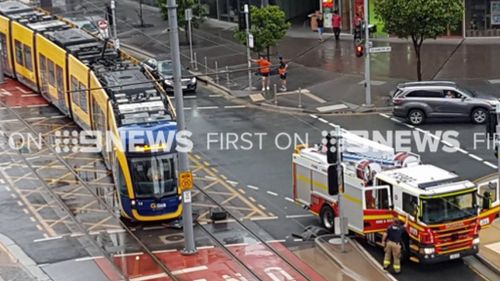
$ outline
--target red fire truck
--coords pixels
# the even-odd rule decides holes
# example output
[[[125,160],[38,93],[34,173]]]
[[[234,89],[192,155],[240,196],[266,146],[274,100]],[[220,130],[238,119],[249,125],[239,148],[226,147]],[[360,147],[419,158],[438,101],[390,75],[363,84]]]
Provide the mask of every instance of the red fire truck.
[[[456,174],[432,165],[422,164],[418,155],[406,152],[397,153],[390,147],[372,141],[342,130],[341,136],[342,144],[341,162],[343,179],[340,183],[339,194],[332,195],[329,177],[336,176],[328,173],[332,164],[328,163],[324,145],[312,147],[298,146],[293,155],[293,197],[296,202],[303,205],[319,216],[324,227],[333,231],[335,226],[334,219],[339,216],[339,211],[346,218],[349,231],[367,239],[369,243],[381,245],[382,235],[395,216],[408,225],[402,249],[404,256],[415,262],[432,263],[454,259],[477,253],[480,240],[478,234],[481,228],[489,227],[500,211],[500,205],[498,185],[488,190],[488,194],[479,194],[478,188],[472,181],[460,180]]]

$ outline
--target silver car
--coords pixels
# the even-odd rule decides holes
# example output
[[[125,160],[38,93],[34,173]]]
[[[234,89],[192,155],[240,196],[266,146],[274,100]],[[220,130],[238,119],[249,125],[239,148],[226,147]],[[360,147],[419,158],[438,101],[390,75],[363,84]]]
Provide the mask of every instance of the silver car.
[[[487,121],[488,111],[494,110],[499,101],[497,98],[466,89],[453,82],[441,81],[424,81],[420,82],[414,82],[404,83],[397,86],[397,90],[393,94],[392,98],[393,108],[393,115],[397,117],[406,118],[408,122],[414,125],[419,125],[423,123],[429,118],[438,118],[442,119],[451,118],[466,118],[477,124],[481,124]]]

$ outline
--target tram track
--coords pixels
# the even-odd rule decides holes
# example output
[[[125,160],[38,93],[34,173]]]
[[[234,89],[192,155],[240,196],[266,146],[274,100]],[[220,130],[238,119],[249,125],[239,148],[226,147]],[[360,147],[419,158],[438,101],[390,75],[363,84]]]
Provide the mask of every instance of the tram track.
[[[122,279],[129,280],[129,278],[114,260],[112,252],[108,250],[95,239],[91,236],[92,227],[85,227],[93,224],[95,219],[87,213],[78,211],[84,206],[75,206],[74,200],[68,199],[63,197],[64,194],[70,194],[79,191],[84,191],[98,203],[100,208],[106,212],[114,221],[118,225],[124,230],[127,235],[128,240],[134,242],[136,247],[143,251],[155,263],[157,267],[171,279],[175,281],[179,280],[171,272],[126,224],[120,220],[116,213],[99,194],[97,194],[74,168],[69,162],[59,155],[46,138],[41,138],[41,142],[44,148],[54,160],[50,163],[58,162],[69,174],[75,178],[77,184],[69,184],[62,186],[58,185],[58,181],[54,181],[48,182],[46,178],[33,163],[31,158],[24,156],[22,151],[15,151],[10,148],[11,155],[17,155],[16,162],[20,163],[25,166],[30,173],[34,175],[38,182],[48,194],[50,198],[44,197],[49,205],[53,199],[64,214],[58,214],[63,218],[68,218],[78,230],[94,248],[109,262],[116,272]],[[36,135],[40,133],[27,121],[14,110],[8,107],[4,102],[0,101],[0,106],[4,108],[18,119],[20,124],[26,128],[28,133]],[[69,230],[75,230],[73,227],[68,227]],[[90,224],[86,222],[87,219],[91,220]],[[24,130],[16,130],[19,132]],[[64,191],[58,192],[62,189]]]

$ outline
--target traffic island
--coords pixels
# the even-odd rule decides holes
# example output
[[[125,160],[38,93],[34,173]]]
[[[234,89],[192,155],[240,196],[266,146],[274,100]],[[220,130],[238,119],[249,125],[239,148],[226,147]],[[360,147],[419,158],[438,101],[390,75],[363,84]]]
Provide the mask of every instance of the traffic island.
[[[341,239],[334,235],[325,235],[316,238],[315,241],[316,246],[322,250],[325,254],[341,268],[342,272],[355,280],[365,281],[396,280],[391,274],[383,270],[381,266],[372,258],[368,254],[361,250],[357,244],[347,237],[344,245],[345,249],[342,251],[340,243],[336,243]]]

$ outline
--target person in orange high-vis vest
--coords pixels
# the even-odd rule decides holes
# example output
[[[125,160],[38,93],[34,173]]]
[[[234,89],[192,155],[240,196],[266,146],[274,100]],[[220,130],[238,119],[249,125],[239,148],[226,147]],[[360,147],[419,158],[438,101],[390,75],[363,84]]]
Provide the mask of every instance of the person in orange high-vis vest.
[[[250,59],[252,60],[250,61],[257,63],[259,66],[259,73],[262,77],[262,91],[263,93],[266,89],[270,91],[269,75],[270,77],[271,67],[271,62],[263,56],[259,56],[261,57],[257,60]]]
[[[279,66],[278,71],[280,76],[281,82],[281,88],[280,90],[284,92],[285,91],[287,90],[287,74],[288,64],[287,64],[284,62],[282,57],[279,57]]]

